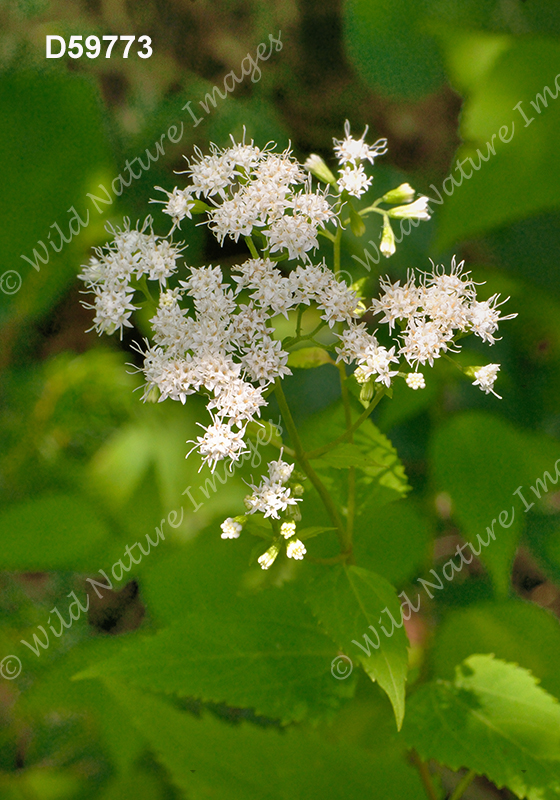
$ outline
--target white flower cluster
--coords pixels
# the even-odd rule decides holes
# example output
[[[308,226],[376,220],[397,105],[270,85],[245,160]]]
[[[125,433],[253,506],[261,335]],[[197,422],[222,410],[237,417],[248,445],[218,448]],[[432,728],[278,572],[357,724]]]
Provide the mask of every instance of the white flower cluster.
[[[196,205],[193,197],[205,199],[209,227],[221,244],[227,235],[236,241],[241,237],[261,233],[268,254],[287,252],[289,258],[309,261],[308,251],[318,248],[318,230],[325,227],[327,222],[336,222],[336,216],[327,198],[329,186],[323,191],[312,191],[311,177],[307,175],[288,149],[281,153],[272,152],[268,147],[261,150],[252,143],[236,143],[232,138],[232,147],[221,149],[211,144],[211,155],[204,155],[198,148],[186,171],[192,183],[182,190],[175,188],[164,205],[164,212],[171,216],[175,227],[186,217],[191,217],[191,209]]]
[[[107,227],[114,235],[113,241],[103,248],[95,248],[96,256],[92,257],[79,276],[96,296],[93,304],[84,304],[86,308],[95,310],[93,326],[97,332],[111,334],[118,330],[122,332],[124,327],[133,327],[128,318],[136,308],[131,301],[138,286],[130,285],[145,276],[148,280],[159,282],[160,287],[165,286],[168,278],[176,271],[178,258],[183,248],[162,237],[155,235],[151,229],[152,219],[148,217],[140,230],[136,229],[130,230],[130,221],[126,218],[122,229]]]
[[[345,124],[345,138],[341,140],[334,140],[335,145],[334,150],[341,167],[339,171],[340,177],[337,182],[340,192],[345,191],[350,195],[359,198],[368,190],[372,182],[372,178],[367,176],[361,163],[366,160],[373,164],[376,156],[384,155],[387,151],[387,139],[380,139],[371,146],[364,143],[368,129],[367,125],[361,138],[357,140],[351,136],[349,120]]]
[[[425,388],[425,377],[417,371],[419,365],[433,365],[435,360],[448,351],[458,352],[457,338],[472,332],[488,344],[494,344],[499,322],[515,318],[516,314],[501,316],[499,295],[494,295],[487,301],[476,300],[476,286],[468,272],[463,272],[464,262],[457,264],[453,257],[450,274],[446,274],[443,266],[434,266],[432,273],[423,273],[417,286],[415,274],[409,272],[408,279],[402,286],[400,281],[392,283],[387,279],[381,279],[382,294],[378,299],[374,299],[369,310],[374,316],[382,315],[379,321],[388,325],[391,334],[398,325],[397,343],[388,350],[379,344],[375,335],[368,333],[365,324],[351,324],[340,335],[341,343],[337,350],[339,362],[356,363],[355,378],[363,384],[373,379],[389,387],[393,377],[402,373],[390,367],[392,363],[398,364],[400,356],[416,371],[406,373],[406,384],[413,389]],[[491,392],[500,365],[489,365],[478,369],[474,375],[476,379],[474,383],[487,393]]]
[[[365,141],[367,129],[359,140],[352,137],[347,121],[344,139],[334,141],[340,177],[336,179],[320,156],[311,156],[302,167],[288,149],[279,154],[267,145],[263,150],[244,140],[222,150],[214,145],[206,156],[197,147],[188,167],[190,185],[164,192],[163,210],[172,220],[172,229],[166,238],[153,233],[151,216],[133,230],[126,219],[122,228],[109,227],[114,239],[103,248],[98,248],[80,276],[95,297],[93,326],[100,335],[131,327],[130,316],[144,302],[151,311],[152,340],[142,350],[145,384],[144,399],[175,400],[185,404],[187,396],[198,392],[206,397],[211,422],[192,443],[212,472],[220,460],[238,461],[248,452],[245,437],[248,424],[259,417],[273,383],[291,373],[288,364],[290,346],[306,338],[313,343],[319,328],[309,335],[300,333],[302,313],[312,305],[331,334],[338,337],[337,360],[355,364],[355,377],[362,385],[362,400],[372,397],[374,383],[389,388],[398,375],[415,391],[425,387],[424,377],[417,369],[449,351],[456,352],[458,338],[471,332],[493,345],[499,322],[517,315],[501,316],[498,294],[480,303],[471,276],[453,259],[450,275],[440,266],[417,282],[412,272],[405,283],[381,281],[382,294],[367,310],[387,326],[394,341],[381,343],[358,319],[367,311],[358,294],[325,265],[311,262],[310,253],[318,247],[319,233],[335,243],[335,261],[339,261],[341,228],[348,214],[349,195],[360,198],[373,182],[362,166],[386,152],[386,139],[369,146]],[[245,499],[249,514],[259,513],[270,519],[276,539],[258,563],[267,570],[284,545],[288,558],[301,559],[307,550],[295,534],[298,500],[291,477],[293,466],[280,459],[267,465],[269,472]],[[224,274],[220,266],[189,267],[178,263],[184,247],[171,238],[184,219],[200,213],[207,215],[206,223],[219,242],[245,237],[251,257]],[[383,215],[382,252],[390,257],[396,245],[389,218],[429,219],[428,197],[417,198],[410,184],[402,184],[355,214],[377,213]],[[492,393],[499,365],[471,368],[470,374],[483,392]],[[279,315],[298,323],[296,336],[282,342],[273,320]],[[222,538],[238,538],[244,517],[228,518],[222,525]],[[312,189],[312,174],[322,182],[324,189]],[[288,260],[300,263],[281,270],[277,263]],[[336,237],[326,226],[337,225]],[[381,210],[382,202],[395,207]]]
[[[268,464],[269,476],[264,478],[259,486],[249,485],[253,492],[244,499],[249,514],[257,512],[263,513],[264,517],[271,517],[279,520],[279,512],[285,512],[289,506],[295,506],[299,499],[292,497],[290,488],[286,485],[291,476],[294,465],[284,462],[281,458],[277,461],[273,461]]]

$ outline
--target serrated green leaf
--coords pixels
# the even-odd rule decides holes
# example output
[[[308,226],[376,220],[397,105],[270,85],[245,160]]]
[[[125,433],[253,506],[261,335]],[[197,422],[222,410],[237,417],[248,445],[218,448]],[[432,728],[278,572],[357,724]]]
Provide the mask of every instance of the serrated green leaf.
[[[387,499],[395,499],[406,494],[409,489],[404,468],[398,457],[396,450],[386,436],[380,432],[370,419],[366,419],[364,423],[354,432],[352,453],[357,454],[356,448],[363,454],[358,485],[358,501],[360,502],[381,487],[389,490]],[[332,442],[344,433],[346,429],[345,417],[342,405],[339,401],[309,418],[302,424],[300,432],[306,451],[310,452]],[[351,452],[348,448],[341,452]],[[316,465],[320,470],[318,461]],[[344,441],[344,445],[350,444]]]
[[[319,458],[321,462],[338,469],[345,469],[349,467],[354,467],[377,466],[370,459],[364,458],[363,449],[351,443],[342,443]]]
[[[329,363],[333,363],[331,357],[327,351],[320,347],[304,347],[289,354],[288,361],[288,366],[301,369],[309,369]]]
[[[334,640],[345,653],[362,664],[367,674],[378,683],[387,694],[393,706],[397,725],[400,729],[404,713],[404,699],[408,660],[407,649],[408,641],[403,627],[395,628],[392,636],[385,636],[380,629],[379,622],[389,627],[389,618],[381,615],[387,608],[397,623],[401,620],[401,611],[395,589],[382,577],[372,572],[355,566],[338,565],[325,570],[315,571],[308,590],[308,601],[315,615]],[[366,641],[365,636],[369,636],[370,642]]]
[[[547,610],[527,601],[511,598],[504,602],[496,603],[487,602],[450,610],[436,632],[431,656],[436,675],[441,678],[452,679],[457,665],[472,653],[494,653],[497,658],[516,663],[532,672],[542,683],[543,688],[556,697],[560,697],[560,675],[557,667],[560,662],[560,624],[558,618]]]
[[[472,655],[457,668],[454,682],[438,681],[425,685],[410,698],[403,735],[425,760],[434,759],[454,770],[466,767],[488,777],[498,788],[507,787],[519,797],[531,800],[549,800],[560,797],[560,706],[558,701],[539,687],[536,679],[526,670],[488,655]]]
[[[128,685],[110,680],[107,684],[117,704],[147,740],[158,759],[169,771],[173,782],[193,800],[206,800],[213,797],[223,800],[328,800],[343,800],[367,796],[375,785],[375,800],[394,800],[395,794],[408,800],[422,800],[423,795],[418,777],[395,749],[385,748],[383,741],[372,751],[366,751],[343,743],[329,744],[317,735],[293,729],[281,734],[276,730],[268,730],[245,722],[234,727],[218,720],[206,713],[200,718],[179,711],[161,698],[139,691]]]
[[[342,696],[349,696],[353,690],[351,682],[341,683],[332,679],[331,664],[337,650],[296,595],[286,587],[247,597],[230,597],[226,604],[213,604],[211,599],[203,606],[187,610],[174,625],[150,638],[139,637],[113,659],[94,665],[80,674],[80,678],[111,676],[143,688],[237,706],[253,708],[258,713],[287,722],[320,717],[337,708]]]

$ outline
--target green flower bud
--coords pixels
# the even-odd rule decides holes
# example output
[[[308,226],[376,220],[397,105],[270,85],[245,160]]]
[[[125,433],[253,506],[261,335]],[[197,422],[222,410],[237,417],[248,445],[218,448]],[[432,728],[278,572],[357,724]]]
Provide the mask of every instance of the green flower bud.
[[[388,192],[382,198],[385,203],[392,204],[397,204],[410,203],[414,198],[416,191],[407,183],[403,183],[395,189]]]
[[[317,178],[322,181],[329,184],[336,185],[337,182],[335,177],[321,157],[316,154],[311,154],[304,163],[305,168]]]
[[[380,247],[380,252],[387,258],[393,255],[396,250],[395,237],[388,218],[385,217],[382,237]]]
[[[361,403],[366,405],[370,403],[373,397],[374,391],[374,385],[371,379],[362,385],[359,398]]]

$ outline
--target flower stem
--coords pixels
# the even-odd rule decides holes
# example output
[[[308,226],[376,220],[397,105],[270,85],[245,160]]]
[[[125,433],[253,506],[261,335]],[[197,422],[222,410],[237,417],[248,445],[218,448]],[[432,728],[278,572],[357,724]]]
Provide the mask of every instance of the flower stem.
[[[347,523],[346,528],[348,540],[352,541],[355,512],[356,469],[353,466],[348,468],[348,480]],[[353,443],[352,420],[346,373],[343,362],[337,365],[339,371],[342,397],[349,443]]]
[[[252,236],[245,236],[245,241],[251,254],[254,258],[258,258],[260,257],[255,245],[251,237]]]
[[[347,558],[351,557],[351,544],[348,540],[342,519],[328,491],[311,466],[305,452],[283,391],[280,378],[275,378],[275,392],[281,414],[291,439],[297,461],[317,491],[337,531],[342,552]]]
[[[459,800],[463,795],[465,791],[472,782],[476,776],[476,772],[473,770],[468,771],[463,778],[457,786],[455,790],[451,796],[450,800]]]
[[[369,416],[386,392],[380,388],[368,406],[351,426],[344,433],[328,444],[306,454],[308,459],[314,459],[319,457],[330,451],[339,444],[343,442],[348,441],[351,436]]]
[[[412,759],[419,772],[425,790],[429,800],[439,800],[438,795],[433,784],[430,772],[427,764],[421,760],[415,750],[411,750]]]

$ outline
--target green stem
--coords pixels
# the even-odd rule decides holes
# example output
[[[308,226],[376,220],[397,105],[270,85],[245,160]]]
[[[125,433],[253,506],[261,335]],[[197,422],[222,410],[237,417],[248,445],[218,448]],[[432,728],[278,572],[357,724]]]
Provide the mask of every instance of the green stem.
[[[258,258],[260,257],[255,245],[251,237],[252,236],[245,236],[244,238],[249,250],[254,258]]]
[[[338,510],[328,491],[311,466],[304,450],[286,399],[282,387],[280,378],[275,378],[275,392],[281,414],[292,442],[296,458],[305,473],[317,491],[337,531],[342,553],[351,556],[351,545],[347,540],[346,532]]]
[[[131,282],[132,287],[142,292],[148,301],[149,302],[157,306],[157,303],[152,296],[148,285],[147,280],[144,274],[141,279]]]
[[[419,772],[425,790],[429,800],[439,800],[438,795],[432,781],[429,769],[426,763],[422,761],[416,751],[412,750],[411,753],[412,759]]]
[[[348,498],[347,505],[348,509],[347,516],[347,524],[346,528],[348,540],[352,541],[355,512],[356,472],[355,467],[349,467],[348,472]],[[347,384],[347,378],[343,362],[337,365],[339,371],[341,388],[341,393],[345,415],[346,427],[349,434],[348,439],[351,444],[353,442],[352,419],[350,402]]]
[[[335,276],[340,272],[341,260],[341,248],[342,228],[339,224],[333,243],[334,255],[334,272]]]
[[[463,795],[466,790],[470,785],[476,776],[476,772],[473,770],[469,770],[460,782],[451,796],[450,800],[459,800]]]
[[[379,389],[369,405],[351,426],[347,431],[328,444],[306,454],[308,459],[315,459],[325,454],[341,443],[348,440],[351,436],[361,425],[368,417],[377,405],[385,393],[383,389]]]

